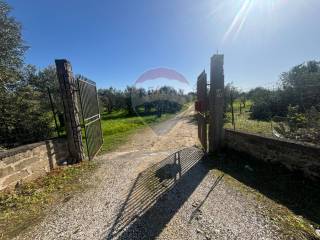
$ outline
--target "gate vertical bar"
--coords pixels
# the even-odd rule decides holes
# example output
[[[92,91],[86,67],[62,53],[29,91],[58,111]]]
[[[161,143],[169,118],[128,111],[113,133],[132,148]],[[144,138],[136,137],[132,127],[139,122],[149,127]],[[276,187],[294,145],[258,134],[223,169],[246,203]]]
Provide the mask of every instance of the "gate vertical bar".
[[[87,131],[85,122],[85,118],[83,112],[84,112],[83,107],[83,105],[80,93],[80,83],[79,79],[75,80],[77,81],[78,90],[79,94],[80,107],[81,111],[82,123],[83,129],[84,127],[85,141],[87,153],[89,160],[90,160],[89,148],[88,141]]]
[[[204,70],[200,75],[197,80],[197,109],[196,109],[198,112],[197,116],[198,126],[198,137],[205,152],[207,151],[207,108],[208,104],[207,93],[207,75]]]
[[[55,60],[57,73],[64,110],[64,114],[68,144],[68,147],[71,159],[71,163],[77,163],[81,162],[84,158],[83,147],[82,140],[81,127],[79,119],[78,100],[77,91],[77,87],[73,76],[72,69],[70,62],[64,59],[60,60]]]
[[[211,64],[210,85],[209,104],[210,108],[209,137],[209,152],[213,153],[214,152],[220,151],[222,146],[224,134],[223,127],[224,91],[224,71],[223,67],[224,61],[224,55],[216,54],[211,59]]]

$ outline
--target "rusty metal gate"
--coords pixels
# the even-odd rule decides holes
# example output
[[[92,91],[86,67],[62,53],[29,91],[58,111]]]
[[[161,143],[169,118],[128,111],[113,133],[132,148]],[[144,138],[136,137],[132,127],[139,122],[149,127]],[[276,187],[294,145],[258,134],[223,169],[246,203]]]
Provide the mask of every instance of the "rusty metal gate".
[[[98,153],[102,146],[103,142],[103,137],[101,125],[101,117],[99,107],[97,92],[96,83],[81,76],[80,75],[77,79],[78,88],[79,92],[80,104],[82,120],[82,124],[84,129],[85,137],[85,143],[89,160],[92,160],[97,153]]]
[[[204,70],[198,78],[197,83],[197,94],[196,109],[197,113],[198,131],[198,137],[202,146],[205,151],[207,151],[208,133],[207,128],[208,106],[207,79],[207,75]]]

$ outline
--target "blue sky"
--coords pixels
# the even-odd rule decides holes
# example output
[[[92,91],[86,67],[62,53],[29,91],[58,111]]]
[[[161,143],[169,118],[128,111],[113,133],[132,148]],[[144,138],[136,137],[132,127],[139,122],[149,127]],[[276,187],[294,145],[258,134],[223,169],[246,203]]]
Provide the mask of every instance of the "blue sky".
[[[190,81],[190,86],[194,86],[197,77],[204,68],[209,74],[209,63],[211,55],[217,52],[225,54],[225,80],[244,90],[257,86],[272,87],[277,81],[280,73],[299,63],[309,60],[319,60],[320,48],[320,0],[158,0],[142,0],[128,1],[120,0],[92,1],[76,0],[7,0],[14,9],[12,13],[23,25],[23,35],[26,42],[31,48],[27,51],[26,62],[42,67],[53,64],[55,58],[66,58],[72,62],[74,72],[84,75],[97,82],[98,86],[123,88],[127,85],[132,85],[139,76],[149,69],[159,67],[168,67],[181,73]]]

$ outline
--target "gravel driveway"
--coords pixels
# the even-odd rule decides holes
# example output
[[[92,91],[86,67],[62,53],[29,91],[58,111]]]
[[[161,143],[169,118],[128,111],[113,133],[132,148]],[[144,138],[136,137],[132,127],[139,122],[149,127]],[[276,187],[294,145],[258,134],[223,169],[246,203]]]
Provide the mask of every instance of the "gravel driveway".
[[[171,129],[160,132],[165,134],[156,135],[150,128],[134,135],[127,144],[116,151],[99,157],[99,168],[88,181],[92,186],[87,191],[77,194],[67,202],[54,207],[41,223],[26,234],[16,239],[260,239],[291,239],[286,235],[282,234],[282,229],[269,219],[264,213],[264,206],[249,194],[244,194],[235,187],[229,184],[224,174],[216,170],[210,170],[205,163],[207,159],[197,145],[197,130],[192,118],[193,111],[191,108],[179,117],[175,124],[167,124]]]

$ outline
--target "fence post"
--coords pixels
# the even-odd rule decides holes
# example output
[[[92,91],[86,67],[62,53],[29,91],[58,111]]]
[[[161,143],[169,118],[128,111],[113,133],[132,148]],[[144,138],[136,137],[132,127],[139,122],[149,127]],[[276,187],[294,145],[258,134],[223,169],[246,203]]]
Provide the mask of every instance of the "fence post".
[[[210,87],[209,102],[210,110],[209,108],[210,113],[209,126],[209,152],[213,153],[214,152],[220,151],[222,146],[224,134],[223,125],[224,101],[224,72],[223,68],[224,60],[224,55],[216,54],[211,59]]]
[[[77,90],[77,86],[75,80],[73,76],[72,69],[70,62],[64,59],[60,60],[55,60],[58,79],[60,88],[61,96],[64,108],[64,114],[68,145],[70,156],[72,161],[69,163],[78,163],[84,159],[84,154],[82,140],[81,127],[79,119],[78,98]]]

